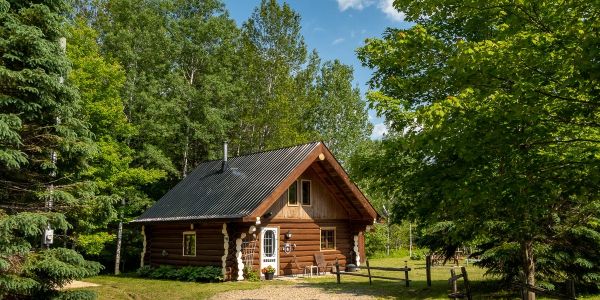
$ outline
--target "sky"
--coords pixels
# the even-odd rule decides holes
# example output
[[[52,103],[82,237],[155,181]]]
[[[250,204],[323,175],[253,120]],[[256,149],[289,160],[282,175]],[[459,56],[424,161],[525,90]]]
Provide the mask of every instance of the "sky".
[[[309,50],[316,49],[323,61],[338,59],[344,64],[351,65],[354,69],[355,85],[359,87],[363,96],[368,90],[368,81],[371,77],[373,71],[362,66],[356,55],[356,49],[363,45],[366,38],[381,37],[387,27],[398,28],[409,28],[411,24],[403,20],[404,15],[393,8],[392,4],[393,0],[288,0],[286,1],[301,17],[302,33]],[[224,0],[226,6],[232,18],[240,25],[249,18],[256,6],[260,4],[260,0]],[[371,136],[375,139],[381,138],[387,130],[384,124],[384,120],[376,115],[375,111],[369,111],[369,118],[375,127]]]

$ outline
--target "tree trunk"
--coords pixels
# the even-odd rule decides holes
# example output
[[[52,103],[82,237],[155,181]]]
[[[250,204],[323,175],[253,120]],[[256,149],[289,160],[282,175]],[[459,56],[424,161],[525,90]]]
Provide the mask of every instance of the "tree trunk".
[[[533,254],[533,241],[525,241],[521,243],[521,249],[522,253],[523,267],[525,283],[532,286],[535,286],[535,264]],[[526,300],[535,300],[536,298],[535,292],[531,291],[527,291],[526,296]]]
[[[182,178],[185,178],[187,174],[188,170],[188,161],[189,141],[189,125],[186,129],[185,145],[184,148],[183,159]]]
[[[121,206],[120,218],[118,226],[117,241],[116,249],[115,266],[114,274],[119,276],[120,272],[121,248],[122,241],[123,219],[123,207],[125,204],[125,202],[123,198],[121,201],[122,208]]]

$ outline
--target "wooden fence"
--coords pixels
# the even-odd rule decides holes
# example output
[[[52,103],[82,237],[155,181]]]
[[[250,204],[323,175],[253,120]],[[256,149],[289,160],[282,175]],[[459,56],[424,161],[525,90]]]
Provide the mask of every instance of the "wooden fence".
[[[405,281],[406,288],[410,286],[409,272],[412,269],[407,266],[407,262],[406,260],[404,268],[382,267],[370,267],[368,258],[367,260],[366,258],[367,274],[363,274],[351,272],[341,272],[338,262],[336,258],[335,267],[336,271],[337,283],[340,284],[341,282],[341,275],[347,276],[368,277],[370,286],[372,283],[372,279],[374,278],[378,279],[395,280]],[[404,272],[404,278],[397,277],[377,276],[371,274],[371,270],[393,271]]]

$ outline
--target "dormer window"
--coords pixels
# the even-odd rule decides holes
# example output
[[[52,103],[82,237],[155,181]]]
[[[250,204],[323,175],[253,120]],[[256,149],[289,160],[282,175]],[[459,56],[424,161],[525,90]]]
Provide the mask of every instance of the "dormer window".
[[[301,197],[302,205],[309,206],[311,205],[311,181],[309,180],[302,180],[301,183]]]
[[[288,205],[293,206],[297,206],[298,204],[298,192],[297,181],[294,181],[290,186],[287,191],[288,203]]]

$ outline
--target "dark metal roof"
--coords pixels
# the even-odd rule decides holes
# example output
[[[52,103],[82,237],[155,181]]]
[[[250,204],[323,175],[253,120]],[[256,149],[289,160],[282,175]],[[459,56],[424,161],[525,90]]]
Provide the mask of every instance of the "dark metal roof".
[[[209,219],[220,218],[240,218],[248,215],[286,179],[299,164],[321,143],[314,142],[306,144],[232,158],[227,161],[229,169],[222,172],[222,160],[204,162],[197,167],[151,207],[133,222],[144,222]]]

